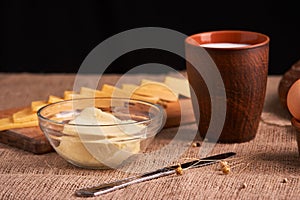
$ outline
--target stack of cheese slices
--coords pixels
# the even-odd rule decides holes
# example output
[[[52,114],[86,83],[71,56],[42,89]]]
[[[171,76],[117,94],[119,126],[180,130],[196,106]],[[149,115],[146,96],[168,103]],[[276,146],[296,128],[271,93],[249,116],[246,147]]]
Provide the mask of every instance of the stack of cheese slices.
[[[47,100],[39,100],[31,102],[31,105],[12,114],[11,116],[0,119],[0,131],[12,129],[38,126],[38,122],[37,111],[42,107],[46,105],[60,101],[82,98],[95,97],[117,97],[130,98],[147,102],[161,105],[165,108],[167,115],[166,127],[176,125],[178,122],[178,118],[172,120],[172,116],[180,114],[179,97],[190,98],[189,84],[187,79],[168,76],[166,76],[163,82],[154,81],[145,79],[141,80],[140,85],[130,84],[122,84],[122,88],[107,84],[103,84],[101,90],[94,89],[87,87],[81,87],[79,92],[70,90],[65,90],[62,97],[50,95]]]

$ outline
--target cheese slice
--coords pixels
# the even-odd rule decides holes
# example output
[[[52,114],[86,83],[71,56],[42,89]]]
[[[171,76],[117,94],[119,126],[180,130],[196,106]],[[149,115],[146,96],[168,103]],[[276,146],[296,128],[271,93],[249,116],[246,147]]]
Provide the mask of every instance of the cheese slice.
[[[83,95],[76,93],[72,93],[74,94],[71,93],[69,94],[68,94],[63,98],[66,100],[76,99],[85,98],[89,98],[90,96]]]
[[[67,90],[65,91],[64,92],[64,100],[68,100],[72,98],[69,97],[72,97],[73,94],[77,94],[78,93],[72,90]]]
[[[159,97],[150,96],[146,96],[140,95],[134,93],[131,95],[131,99],[139,100],[151,103],[156,104],[160,101]]]
[[[169,87],[176,93],[189,98],[191,97],[189,83],[187,79],[171,77],[172,76],[166,76],[164,82],[168,87]]]
[[[12,118],[13,117],[6,117],[8,118],[4,118],[0,119],[0,131],[9,130],[9,129],[24,128],[38,126],[38,120],[29,121],[23,122],[14,122]]]
[[[48,103],[53,103],[61,101],[65,100],[64,99],[57,96],[51,95],[48,97]]]
[[[142,79],[140,84],[143,85],[149,83],[159,84],[165,86],[165,87],[170,89],[171,90],[173,89],[171,88],[163,82],[160,82],[147,79]],[[178,97],[179,94],[173,90],[173,91]]]
[[[31,108],[32,112],[36,112],[41,108],[44,106],[46,106],[48,103],[45,101],[32,101],[31,104]]]
[[[177,94],[170,88],[164,84],[163,83],[150,81],[151,82],[142,82],[140,86],[134,92],[134,94],[146,96],[158,97],[160,99],[166,101],[177,101],[178,99],[178,94]]]
[[[25,108],[21,110],[14,113],[13,114],[12,116],[13,122],[25,122],[36,121],[38,120],[37,113],[32,111],[31,107],[26,107],[28,108]]]
[[[105,84],[102,87],[102,91],[104,91],[110,94],[112,98],[113,97],[122,98],[127,98],[144,101],[155,104],[159,101],[159,97],[144,95],[136,94],[135,92],[129,91],[122,89],[116,87],[111,85]],[[131,87],[132,90],[133,88],[134,87],[126,85],[125,88],[127,87]],[[139,85],[138,88],[140,87]]]
[[[142,85],[148,83],[162,83],[157,81],[146,79],[142,79],[140,83],[140,85]]]
[[[130,93],[126,92],[126,91],[114,86],[107,84],[103,84],[101,91],[103,91],[109,94],[111,98],[112,97],[126,98],[130,98]]]
[[[133,93],[135,89],[136,90],[139,86],[134,84],[122,84],[122,90],[123,90],[129,93]]]
[[[75,91],[64,91],[64,100],[68,100],[75,99],[85,98],[94,97],[92,94],[83,92],[82,93],[78,93]]]
[[[110,97],[110,93],[103,91],[93,89],[86,87],[81,87],[80,92],[80,94],[85,96],[92,97]]]

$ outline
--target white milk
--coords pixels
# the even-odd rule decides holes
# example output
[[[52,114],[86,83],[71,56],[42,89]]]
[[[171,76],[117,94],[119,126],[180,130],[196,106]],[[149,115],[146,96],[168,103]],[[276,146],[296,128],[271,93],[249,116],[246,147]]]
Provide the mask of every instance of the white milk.
[[[205,43],[207,44],[202,44],[199,46],[203,47],[218,48],[235,48],[247,46],[251,45],[249,44],[232,43]]]

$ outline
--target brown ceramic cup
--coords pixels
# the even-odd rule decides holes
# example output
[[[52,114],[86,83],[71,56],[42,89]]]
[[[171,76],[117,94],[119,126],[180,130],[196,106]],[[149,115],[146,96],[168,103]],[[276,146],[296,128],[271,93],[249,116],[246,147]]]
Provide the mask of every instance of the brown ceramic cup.
[[[185,43],[187,76],[193,91],[192,100],[195,117],[198,123],[198,129],[201,137],[223,143],[239,143],[249,141],[255,138],[259,123],[264,103],[266,88],[268,71],[269,55],[269,37],[261,33],[238,30],[221,30],[219,31],[205,32],[192,35],[187,37]],[[214,64],[219,72],[223,85],[218,83],[214,86],[217,91],[220,87],[224,87],[224,95],[218,92],[213,92],[210,85],[210,91],[206,82],[216,82],[213,77],[209,78],[211,67],[210,60],[203,55],[204,51]],[[209,123],[220,114],[224,111],[225,115],[219,134],[217,130],[208,132],[209,127],[213,125]],[[217,104],[223,99],[226,108],[215,114],[212,111],[212,103]],[[204,72],[205,78],[200,72]],[[219,108],[217,105],[213,108]]]

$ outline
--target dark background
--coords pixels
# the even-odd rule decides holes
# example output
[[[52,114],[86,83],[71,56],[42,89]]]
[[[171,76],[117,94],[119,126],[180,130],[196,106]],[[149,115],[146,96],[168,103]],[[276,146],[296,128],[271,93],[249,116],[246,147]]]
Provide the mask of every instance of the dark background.
[[[31,1],[16,0],[12,1],[1,1],[0,10],[1,35],[0,42],[0,72],[61,72],[68,73],[77,71],[82,61],[92,49],[104,40],[122,31],[134,28],[150,26],[168,28],[189,35],[200,32],[224,29],[241,29],[259,32],[269,35],[270,39],[270,51],[269,74],[282,74],[292,66],[300,57],[299,11],[296,2],[278,1],[271,4],[261,1],[181,1],[177,2],[173,1],[109,1],[105,2],[99,1],[75,1],[54,3],[53,1]],[[185,69],[185,62],[175,56],[153,50],[130,53],[119,58],[107,69],[106,73],[122,73],[134,66],[145,63],[156,61],[180,69]]]

